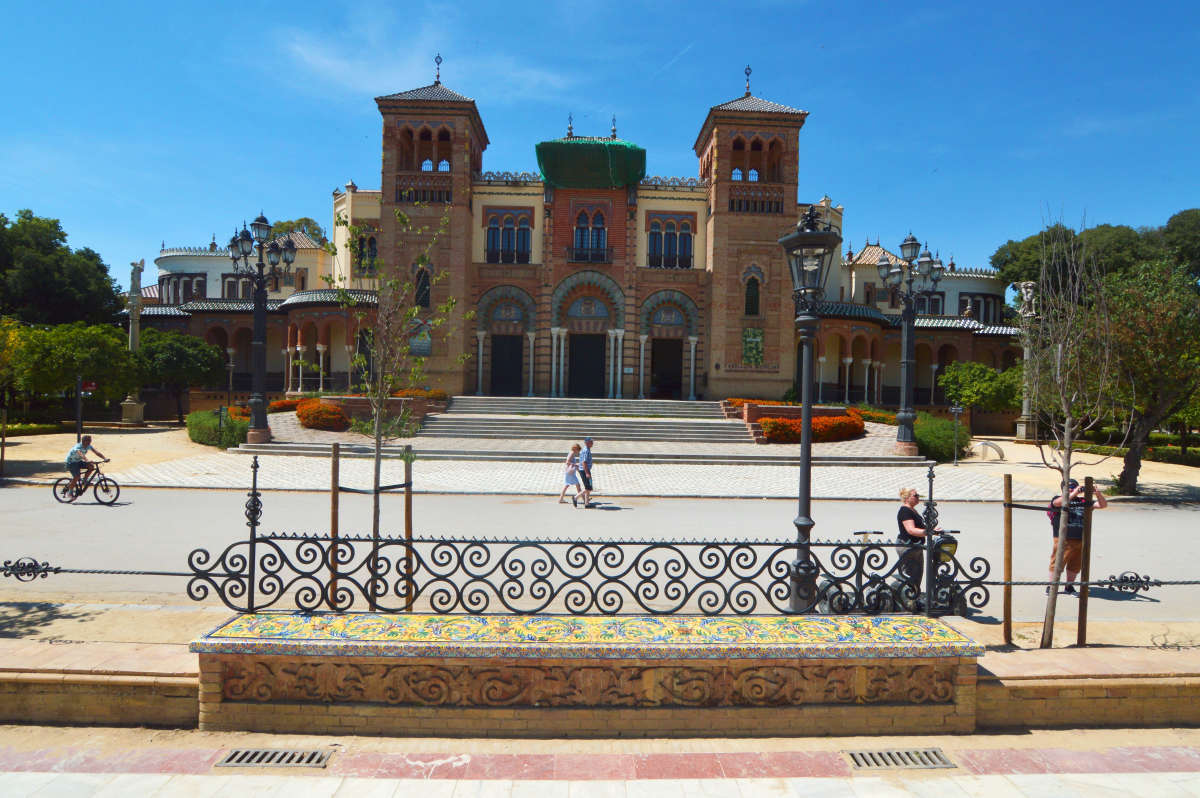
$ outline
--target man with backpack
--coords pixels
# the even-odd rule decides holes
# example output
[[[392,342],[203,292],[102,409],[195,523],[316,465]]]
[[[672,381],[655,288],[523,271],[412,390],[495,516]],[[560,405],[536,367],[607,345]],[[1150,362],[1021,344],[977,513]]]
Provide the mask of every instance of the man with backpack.
[[[1067,536],[1064,544],[1063,563],[1068,583],[1064,589],[1064,593],[1072,595],[1077,594],[1073,583],[1082,567],[1082,545],[1085,507],[1084,488],[1077,480],[1072,479],[1068,481],[1067,512]],[[1053,583],[1059,575],[1055,570],[1059,542],[1059,526],[1064,500],[1061,494],[1052,499],[1047,510],[1047,514],[1051,522],[1054,541],[1050,561],[1050,572],[1049,581]],[[1108,504],[1107,500],[1101,492],[1095,491],[1093,495],[1093,508],[1104,509]],[[1051,585],[1045,590],[1049,594]]]

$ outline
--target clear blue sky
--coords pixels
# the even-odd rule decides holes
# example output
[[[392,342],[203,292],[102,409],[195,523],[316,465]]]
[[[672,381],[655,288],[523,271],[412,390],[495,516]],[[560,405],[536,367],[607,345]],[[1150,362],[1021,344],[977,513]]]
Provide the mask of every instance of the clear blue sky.
[[[372,97],[432,83],[434,54],[442,53],[442,83],[476,100],[492,142],[484,157],[485,170],[536,170],[535,142],[563,135],[570,112],[578,134],[606,135],[615,112],[620,136],[647,148],[649,174],[695,176],[698,165],[690,148],[709,107],[742,95],[745,65],[751,65],[753,94],[811,112],[800,138],[800,200],[829,196],[847,208],[846,236],[855,249],[877,236],[893,250],[909,229],[961,265],[984,265],[999,243],[1036,232],[1048,214],[1070,223],[1160,225],[1177,210],[1200,205],[1200,96],[1196,68],[1200,29],[1194,4],[1142,2],[1019,3],[817,2],[659,3],[290,3],[6,3],[0,37],[8,68],[0,94],[0,210],[11,217],[21,207],[62,220],[72,246],[97,249],[123,284],[131,260],[155,258],[161,241],[177,246],[226,241],[235,225],[263,210],[271,220],[309,216],[330,227],[331,191],[352,177],[361,188],[379,188],[380,122]]]

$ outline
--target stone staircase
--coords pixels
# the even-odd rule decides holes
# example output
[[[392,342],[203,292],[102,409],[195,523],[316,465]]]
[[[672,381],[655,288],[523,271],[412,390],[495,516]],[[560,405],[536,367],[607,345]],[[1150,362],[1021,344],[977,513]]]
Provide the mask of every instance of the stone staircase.
[[[594,399],[522,397],[454,396],[445,415],[567,416],[597,417],[602,416],[721,420],[725,419],[720,402],[697,401],[614,399]]]

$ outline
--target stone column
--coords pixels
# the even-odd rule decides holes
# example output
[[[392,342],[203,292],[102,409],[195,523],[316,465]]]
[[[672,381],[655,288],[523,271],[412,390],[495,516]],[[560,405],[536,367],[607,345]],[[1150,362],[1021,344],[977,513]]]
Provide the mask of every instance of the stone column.
[[[616,331],[616,382],[615,389],[616,398],[620,399],[624,397],[622,395],[623,371],[623,339],[625,332],[622,328]]]
[[[319,386],[318,391],[323,392],[324,390],[325,358],[325,353],[328,348],[325,344],[316,344],[316,348],[318,356],[318,366]]]
[[[529,358],[528,397],[534,397],[534,382],[535,360],[535,343],[536,331],[528,331],[526,335],[529,347]]]
[[[298,390],[302,393],[304,390],[303,384],[304,360],[304,354],[307,350],[307,346],[297,346],[296,350],[298,354]]]
[[[615,365],[615,329],[608,329],[606,332],[606,350],[605,363],[606,385],[606,397],[610,399],[614,398],[613,373],[613,369]]]
[[[129,324],[128,337],[128,347],[130,352],[136,353],[140,347],[141,282],[141,276],[144,266],[144,259],[131,263],[131,276],[128,303]],[[121,403],[123,423],[140,425],[144,423],[144,403],[139,401],[137,390],[133,389]]]
[[[853,362],[853,357],[849,358],[843,358],[842,361],[845,367],[846,382],[844,392],[844,404],[849,405],[850,401],[850,387],[852,379],[852,375],[851,366]]]
[[[558,336],[559,328],[551,326],[550,330],[551,342],[550,365],[550,376],[549,397],[557,397],[557,368],[558,346]]]
[[[817,404],[821,404],[823,401],[823,380],[825,368],[826,357],[823,355],[817,358],[819,365],[817,383]]]
[[[873,361],[867,358],[864,362],[864,382],[863,403],[869,403],[870,399],[870,388],[872,383],[871,376]]]
[[[690,364],[689,371],[689,393],[688,400],[693,402],[696,398],[695,392],[696,374],[696,352],[698,336],[690,336],[687,338],[690,348],[690,353],[689,360]]]
[[[344,347],[347,357],[347,394],[353,391],[353,362],[355,346],[350,344],[345,344]]]
[[[646,342],[648,338],[648,334],[639,334],[639,381],[638,399],[644,399],[644,377],[645,355]]]
[[[477,344],[477,388],[476,395],[483,396],[483,364],[484,342],[487,333],[483,330],[476,330]]]
[[[567,348],[568,328],[559,328],[560,335],[559,354],[559,395],[565,398],[566,394],[567,356]]]

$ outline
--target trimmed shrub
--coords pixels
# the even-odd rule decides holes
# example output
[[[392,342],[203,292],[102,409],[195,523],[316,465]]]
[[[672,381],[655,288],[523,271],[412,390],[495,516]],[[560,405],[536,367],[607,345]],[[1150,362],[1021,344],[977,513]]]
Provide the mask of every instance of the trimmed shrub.
[[[67,426],[59,423],[10,423],[7,427],[6,433],[8,437],[37,435],[61,433],[69,431]]]
[[[267,411],[269,414],[281,412],[294,411],[302,399],[284,399],[273,401],[268,405]]]
[[[350,419],[340,406],[331,404],[323,404],[318,400],[306,400],[297,407],[297,417],[301,425],[306,428],[331,431],[346,431],[350,426]]]
[[[848,412],[847,416],[819,416],[812,419],[813,442],[831,442],[848,440],[861,436],[864,432],[864,424],[861,416],[854,412]],[[774,443],[791,443],[800,442],[803,428],[801,419],[765,417],[758,420],[767,441]]]
[[[1195,467],[1200,467],[1200,452],[1194,448],[1189,448],[1185,455],[1180,446],[1149,446],[1143,450],[1142,461],[1158,462]],[[1074,446],[1074,451],[1079,452],[1109,455],[1123,458],[1128,451],[1127,447],[1116,447],[1084,444]]]
[[[236,447],[246,441],[249,424],[249,418],[226,417],[220,423],[212,411],[204,410],[190,413],[186,416],[185,421],[189,437],[193,441],[204,445],[217,446],[224,449]]]
[[[945,462],[954,459],[956,445],[958,449],[958,457],[962,457],[970,440],[970,433],[963,425],[952,420],[939,418],[921,411],[914,424],[914,436],[920,455],[938,462]]]
[[[864,404],[860,404],[853,408],[866,421],[897,426],[896,413],[890,411],[880,410]]]

